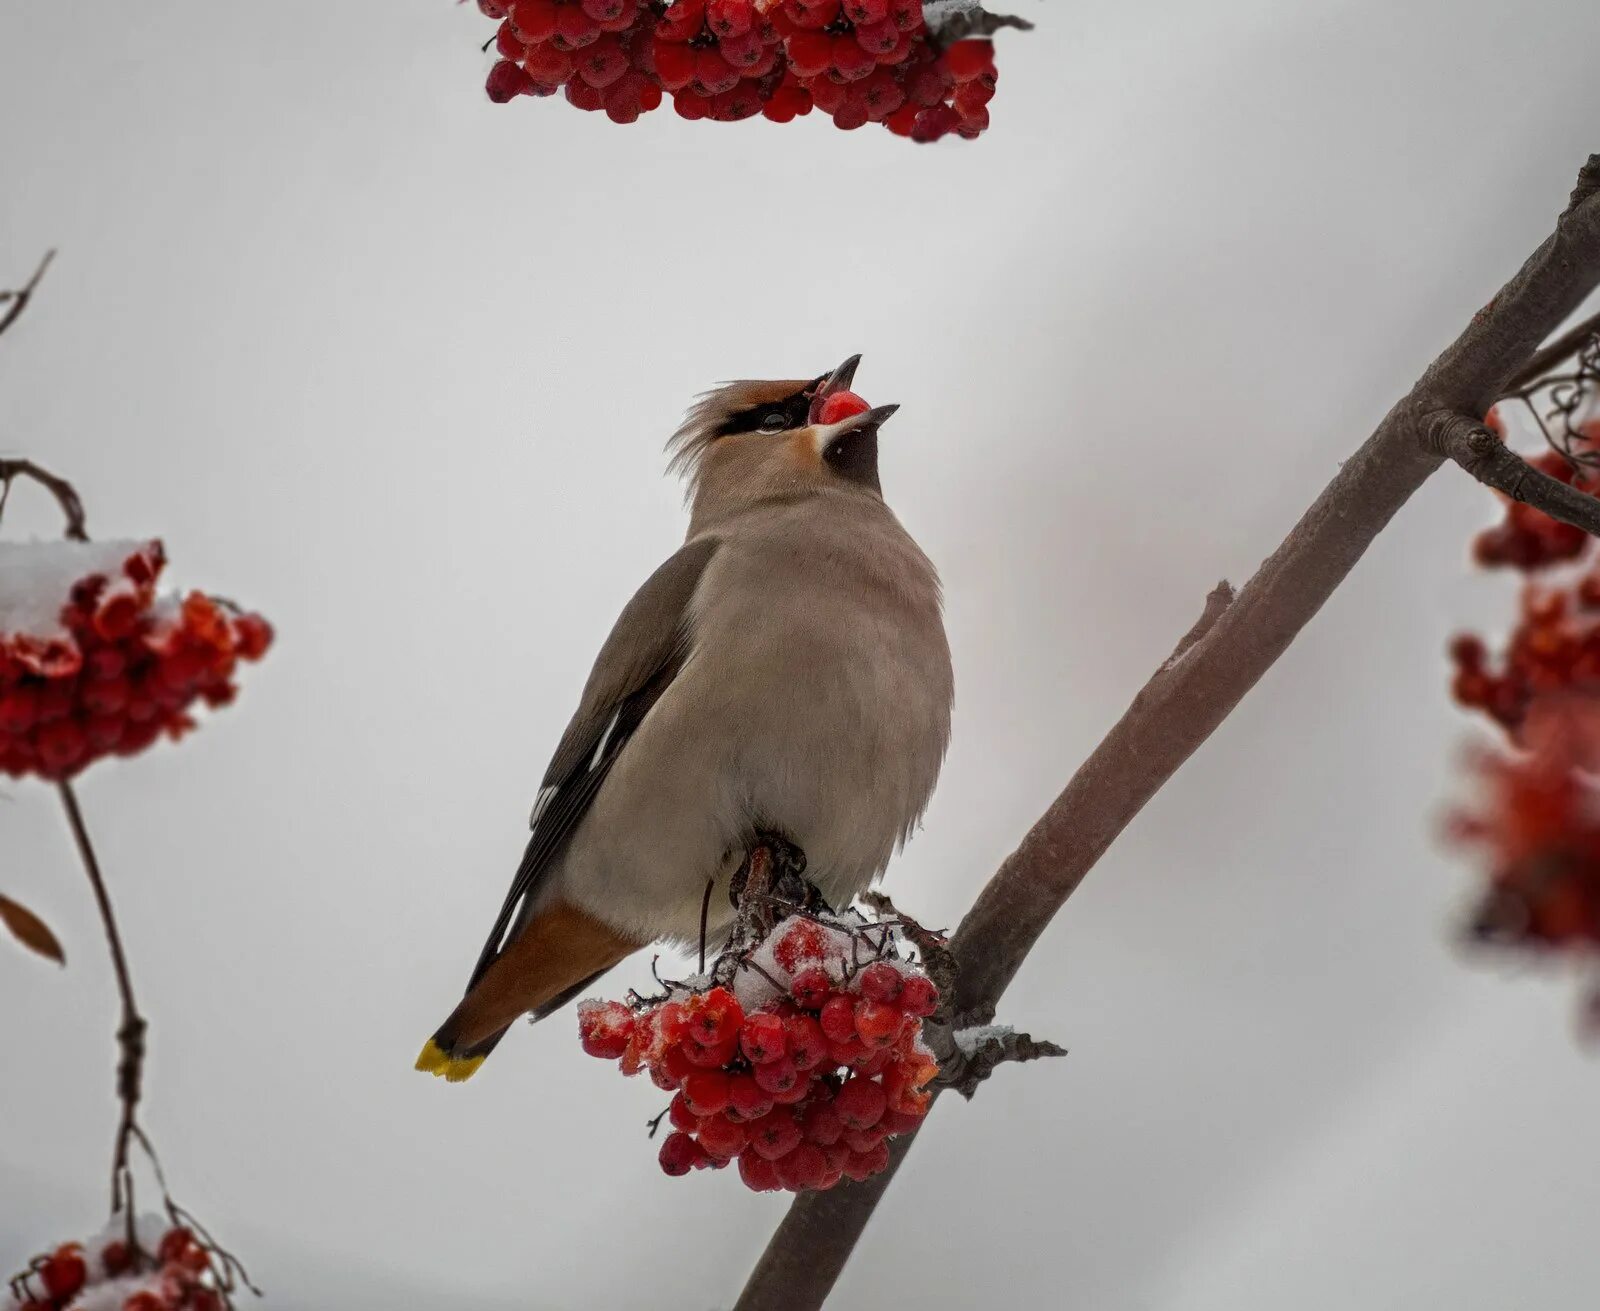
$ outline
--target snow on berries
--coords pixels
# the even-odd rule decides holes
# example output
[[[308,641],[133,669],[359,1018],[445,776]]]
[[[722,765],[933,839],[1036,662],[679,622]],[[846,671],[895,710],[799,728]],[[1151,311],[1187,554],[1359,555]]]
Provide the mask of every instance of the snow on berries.
[[[134,1244],[130,1247],[126,1218],[115,1215],[104,1231],[85,1242],[70,1242],[35,1258],[29,1267],[11,1280],[8,1294],[0,1293],[0,1311],[223,1311],[231,1306],[232,1271],[190,1228],[154,1214],[139,1217]]]
[[[175,739],[195,725],[189,712],[198,700],[215,709],[235,696],[233,677],[240,660],[258,660],[271,643],[272,629],[262,617],[195,590],[181,596],[157,590],[166,555],[160,542],[0,542],[0,773],[67,779],[105,755],[137,755],[163,734]]]
[[[817,110],[847,131],[873,122],[921,143],[953,134],[973,139],[986,129],[997,79],[992,42],[986,39],[945,40],[922,0],[565,0],[480,0],[479,9],[500,22],[493,43],[498,58],[487,76],[486,93],[495,103],[562,93],[570,105],[626,124],[659,107],[668,96],[680,117],[730,122],[760,115],[784,123]],[[969,28],[976,6],[934,1]]]
[[[625,1074],[648,1072],[655,1085],[675,1095],[665,1114],[670,1129],[659,1148],[659,1165],[669,1176],[737,1164],[742,1181],[754,1191],[823,1191],[846,1179],[861,1181],[887,1168],[889,1139],[917,1128],[928,1107],[938,1064],[922,1040],[922,1020],[938,1007],[938,990],[918,963],[902,958],[893,925],[871,923],[855,913],[838,916],[800,912],[780,921],[755,947],[723,957],[709,977],[669,985],[665,996],[627,1001],[586,1000],[578,1007],[579,1035],[586,1053],[617,1062]]]

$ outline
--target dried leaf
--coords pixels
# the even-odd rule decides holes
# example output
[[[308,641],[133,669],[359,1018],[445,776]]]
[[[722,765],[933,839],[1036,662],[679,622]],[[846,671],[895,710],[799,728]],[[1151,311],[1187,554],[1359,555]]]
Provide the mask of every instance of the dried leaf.
[[[5,896],[0,894],[0,920],[18,941],[35,952],[60,964],[65,965],[64,950],[48,926],[27,908]]]

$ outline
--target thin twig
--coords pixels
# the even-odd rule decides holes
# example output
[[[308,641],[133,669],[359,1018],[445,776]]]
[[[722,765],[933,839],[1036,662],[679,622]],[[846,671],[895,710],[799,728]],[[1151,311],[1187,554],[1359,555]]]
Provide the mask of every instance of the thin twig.
[[[125,1213],[129,1251],[137,1253],[133,1175],[129,1160],[130,1148],[136,1137],[146,1142],[137,1125],[137,1108],[140,1100],[147,1024],[137,1007],[127,960],[104,878],[71,783],[61,779],[58,788],[79,853],[91,884],[108,941],[121,1003],[121,1021],[116,1035],[121,1055],[117,1072],[116,1091],[122,1108],[114,1149],[112,1175],[112,1210]]]
[[[1419,435],[1425,449],[1451,459],[1475,479],[1515,500],[1529,504],[1552,518],[1600,537],[1600,498],[1537,469],[1506,446],[1500,438],[1480,422],[1461,414],[1442,413],[1428,416]]]
[[[1313,618],[1395,514],[1441,464],[1444,454],[1427,446],[1423,431],[1430,415],[1483,415],[1525,368],[1542,342],[1579,308],[1600,281],[1600,154],[1590,158],[1554,232],[1379,424],[1233,601],[1179,659],[1157,672],[980,894],[950,943],[959,965],[958,1010],[971,1013],[995,1005],[1050,922],[1114,840],[1175,772],[1208,738]],[[861,1184],[797,1196],[741,1293],[736,1311],[815,1311],[828,1295],[916,1134],[894,1141],[888,1170]]]
[[[0,318],[0,334],[2,334],[16,322],[27,307],[33,294],[57,253],[54,249],[49,249],[45,254],[33,275],[21,290],[0,292],[0,304],[7,304],[8,308]]]
[[[1536,352],[1525,367],[1518,371],[1507,388],[1507,396],[1519,398],[1538,389],[1541,379],[1567,360],[1586,342],[1600,333],[1600,313],[1596,313],[1562,334]]]
[[[72,540],[87,541],[86,514],[81,499],[72,484],[64,478],[54,474],[29,459],[0,457],[0,516],[3,514],[13,481],[19,477],[26,477],[45,487],[56,499],[66,520],[65,536]]]

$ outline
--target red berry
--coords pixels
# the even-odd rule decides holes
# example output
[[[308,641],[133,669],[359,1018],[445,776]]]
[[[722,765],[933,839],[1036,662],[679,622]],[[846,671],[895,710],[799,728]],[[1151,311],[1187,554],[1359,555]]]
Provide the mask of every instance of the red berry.
[[[744,1072],[730,1077],[730,1112],[745,1121],[754,1120],[767,1114],[773,1109],[773,1100],[755,1081],[752,1075]]]
[[[881,1125],[866,1129],[862,1129],[848,1126],[844,1129],[841,1140],[851,1151],[866,1152],[871,1150],[886,1137],[886,1129]]]
[[[714,47],[697,51],[695,67],[695,87],[709,96],[714,96],[733,89],[738,85],[740,74]]]
[[[855,1000],[851,995],[842,993],[831,996],[821,1009],[819,1016],[820,1027],[830,1042],[845,1042],[856,1038]]]
[[[681,1090],[674,1097],[669,1105],[668,1120],[675,1129],[687,1132],[693,1132],[699,1126],[699,1118],[690,1106]]]
[[[704,1045],[692,1039],[686,1040],[681,1046],[685,1057],[692,1066],[704,1070],[716,1070],[729,1064],[738,1051],[737,1037],[733,1037],[711,1046]]]
[[[819,1188],[827,1172],[827,1161],[821,1149],[815,1145],[803,1143],[775,1161],[778,1178],[783,1187],[796,1192]]]
[[[757,1065],[753,1072],[755,1081],[762,1090],[776,1097],[791,1090],[801,1083],[809,1083],[809,1078],[798,1071],[792,1061],[787,1057]]]
[[[890,0],[890,16],[898,28],[903,32],[914,32],[923,25],[922,0]]]
[[[657,75],[664,89],[675,91],[690,84],[694,79],[697,52],[693,47],[656,37],[653,52]]]
[[[687,41],[699,34],[704,23],[705,11],[705,0],[675,0],[658,24],[656,29],[658,34],[673,40]]]
[[[554,40],[570,49],[577,49],[592,43],[600,37],[601,31],[599,24],[587,15],[581,7],[575,4],[566,4],[558,7]]]
[[[808,1015],[801,1014],[790,1017],[784,1021],[787,1039],[788,1054],[797,1069],[804,1071],[811,1070],[822,1064],[827,1055],[827,1039],[817,1020]]]
[[[952,44],[944,53],[944,62],[952,77],[959,82],[968,81],[981,76],[995,76],[995,68],[992,42],[985,40],[963,40]]]
[[[530,77],[540,84],[558,85],[565,83],[572,75],[574,64],[573,56],[569,52],[559,49],[547,42],[530,47],[524,67]]]
[[[131,1295],[122,1302],[122,1311],[169,1311],[169,1304],[157,1293],[147,1290],[140,1290]]]
[[[953,98],[954,107],[965,115],[973,113],[987,105],[995,96],[995,85],[985,78],[962,83],[957,86]]]
[[[101,1252],[101,1263],[106,1276],[115,1277],[127,1271],[132,1265],[131,1254],[127,1244],[121,1240],[111,1240]]]
[[[819,1009],[832,993],[832,982],[825,969],[819,966],[810,966],[795,974],[791,986],[791,994],[797,1005],[804,1009],[811,1010]]]
[[[801,31],[787,42],[789,67],[800,77],[813,77],[826,73],[832,64],[832,40],[826,33]]]
[[[848,391],[837,391],[826,397],[820,409],[817,421],[824,425],[840,422],[844,419],[867,411],[871,408],[866,401],[854,392]]]
[[[711,114],[711,104],[709,98],[701,95],[687,88],[674,91],[673,101],[675,111],[682,117],[691,121],[706,118]]]
[[[668,1087],[678,1087],[692,1073],[698,1068],[690,1062],[683,1046],[680,1044],[666,1049],[654,1071],[668,1081]]]
[[[752,1063],[758,1065],[779,1060],[787,1053],[786,1023],[778,1016],[769,1012],[762,1012],[747,1016],[741,1029],[740,1042],[742,1050]]]
[[[73,1296],[84,1287],[87,1280],[87,1264],[76,1244],[62,1246],[46,1260],[40,1272],[40,1277],[46,1290],[53,1299],[64,1300]]]
[[[739,1166],[741,1178],[748,1188],[758,1192],[775,1191],[781,1187],[774,1164],[770,1161],[751,1150],[743,1150],[739,1156]]]
[[[703,1120],[698,1128],[697,1138],[703,1148],[714,1157],[725,1160],[730,1159],[744,1150],[749,1141],[747,1128],[743,1122],[733,1120],[725,1115],[715,1115]]]
[[[834,73],[845,81],[854,81],[866,77],[876,66],[876,60],[849,35],[841,35],[833,38],[830,49],[831,67]]]
[[[772,58],[771,52],[762,39],[760,33],[752,30],[737,36],[721,38],[718,48],[723,58],[733,67],[748,75],[764,62]]]
[[[868,1052],[859,1038],[852,1038],[844,1041],[829,1040],[828,1060],[837,1066],[852,1066],[868,1059]]]
[[[817,1101],[808,1106],[801,1117],[805,1140],[826,1147],[837,1144],[844,1130],[844,1125],[832,1101]]]
[[[796,916],[788,921],[779,931],[773,946],[773,957],[782,969],[792,975],[805,968],[809,963],[825,960],[833,948],[833,939],[825,928],[814,920],[803,916]]]
[[[162,1263],[177,1260],[195,1241],[193,1232],[186,1227],[178,1226],[167,1231],[161,1239],[157,1249],[157,1257]]]
[[[621,1002],[611,1001],[603,1003],[582,1003],[577,1010],[581,1045],[586,1053],[602,1059],[616,1059],[622,1056],[632,1035],[636,1021],[633,1012]]]
[[[553,0],[516,0],[510,11],[510,21],[517,36],[526,45],[547,41],[556,32],[558,7]]]
[[[625,11],[627,0],[581,0],[581,6],[586,14],[596,22],[603,24],[617,18]]]
[[[894,1003],[902,990],[903,978],[899,970],[886,961],[877,961],[867,966],[860,974],[860,986],[863,997],[882,1003]]]
[[[855,33],[857,43],[867,52],[872,55],[885,55],[897,49],[901,40],[901,33],[892,20],[886,18],[878,22],[867,25],[858,26]]]
[[[503,58],[514,63],[520,63],[526,52],[526,43],[516,35],[508,19],[500,25],[496,38],[496,49]]]
[[[661,1147],[658,1160],[663,1171],[670,1176],[680,1176],[686,1174],[703,1160],[705,1152],[686,1132],[674,1132],[668,1136]]]
[[[728,1041],[736,1043],[744,1017],[741,1006],[731,992],[721,987],[715,987],[705,994],[692,998],[685,1009],[690,1035],[700,1043],[710,1046]]]
[[[855,1068],[858,1073],[866,1077],[872,1077],[883,1072],[892,1061],[893,1053],[891,1047],[886,1046],[875,1049],[870,1049],[864,1059],[855,1062]]]
[[[939,1002],[938,989],[926,975],[912,974],[904,978],[899,1004],[909,1014],[920,1017],[930,1017],[937,1010]]]
[[[748,1127],[750,1146],[753,1151],[770,1160],[776,1160],[791,1151],[802,1140],[802,1130],[793,1113],[787,1108],[779,1107],[751,1122]]]
[[[840,0],[783,0],[783,11],[786,17],[799,28],[809,30],[820,30],[832,23],[840,14]]]
[[[870,1048],[887,1046],[898,1034],[903,1013],[901,1008],[891,1003],[886,1003],[864,998],[856,1004],[854,1015],[856,1029],[864,1044]]]
[[[718,1114],[729,1106],[731,1094],[730,1076],[720,1070],[700,1070],[684,1079],[682,1094],[691,1110],[698,1116],[709,1116]]]
[[[714,34],[722,38],[738,36],[751,31],[755,24],[756,15],[752,0],[706,0],[705,11],[706,24]]]
[[[629,59],[615,35],[606,34],[582,51],[575,61],[578,75],[592,87],[602,90],[620,79],[629,69]]]
[[[881,1085],[867,1078],[850,1078],[839,1090],[833,1102],[836,1113],[847,1128],[868,1129],[877,1124],[887,1108],[887,1097]]]

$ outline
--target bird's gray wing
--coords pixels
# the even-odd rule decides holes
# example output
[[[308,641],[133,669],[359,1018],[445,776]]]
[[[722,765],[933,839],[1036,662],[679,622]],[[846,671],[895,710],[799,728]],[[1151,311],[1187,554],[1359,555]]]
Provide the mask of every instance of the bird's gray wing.
[[[591,804],[607,773],[642,720],[682,667],[688,653],[687,610],[700,579],[719,544],[715,537],[700,536],[685,544],[647,579],[623,610],[599,654],[577,708],[553,755],[530,819],[532,833],[513,882],[467,986],[475,984],[499,952],[516,915]]]

